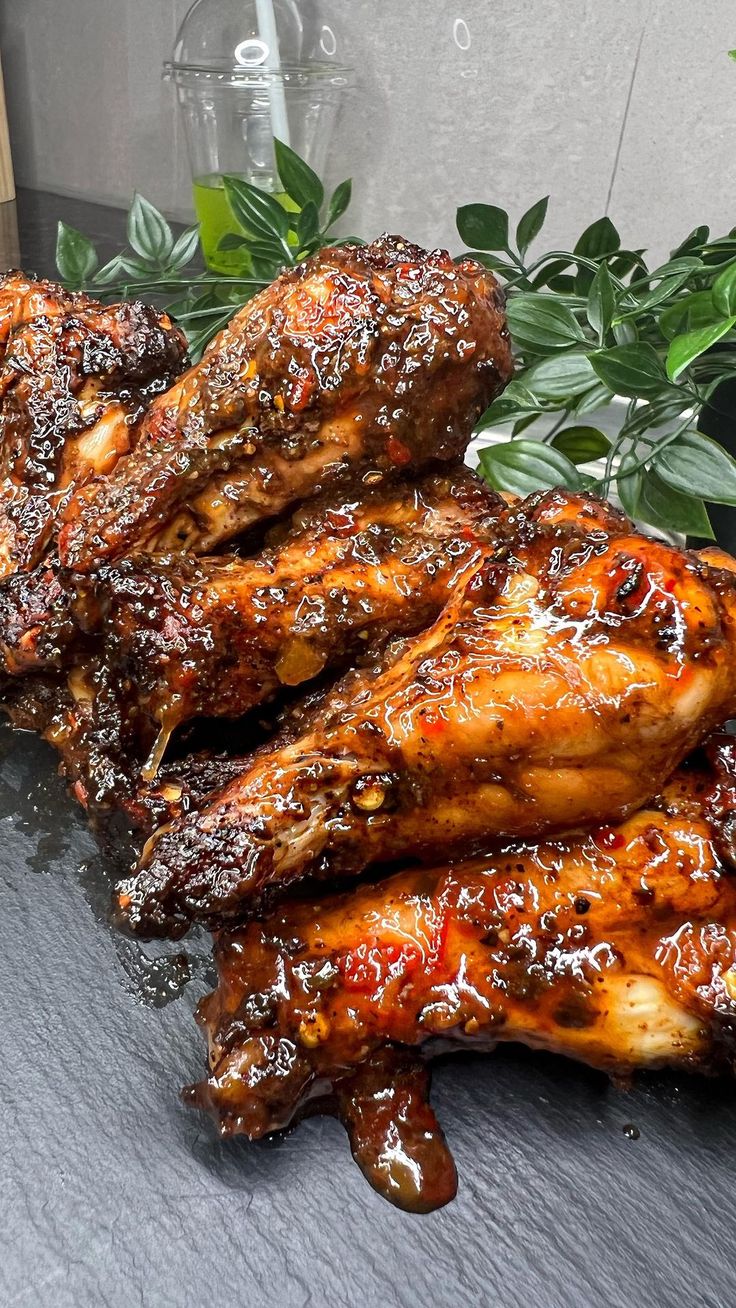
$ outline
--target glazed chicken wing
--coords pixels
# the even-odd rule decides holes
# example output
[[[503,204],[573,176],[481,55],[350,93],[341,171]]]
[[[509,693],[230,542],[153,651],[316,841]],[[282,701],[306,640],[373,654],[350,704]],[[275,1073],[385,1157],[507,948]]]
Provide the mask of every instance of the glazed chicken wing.
[[[0,280],[0,577],[32,568],[41,560],[57,528],[61,512],[72,491],[94,476],[109,473],[119,458],[135,444],[138,421],[152,398],[170,385],[186,361],[186,339],[167,316],[137,302],[105,307],[87,296],[13,273]]]
[[[245,306],[209,347],[202,361],[148,409],[136,448],[111,476],[80,491],[68,505],[60,543],[62,562],[82,572],[123,554],[187,549],[206,554],[259,519],[275,516],[344,475],[358,471],[367,484],[394,471],[457,458],[463,452],[480,412],[508,381],[512,367],[501,293],[491,273],[470,259],[456,265],[444,251],[428,253],[396,237],[384,237],[368,246],[324,249],[307,262],[289,270]]]
[[[351,1135],[354,1154],[372,1184],[399,1206],[425,1210],[446,1202],[455,1192],[454,1169],[426,1099],[427,1074],[414,1053],[421,1046],[492,1048],[501,1039],[565,1054],[614,1073],[673,1065],[695,1070],[733,1067],[736,1010],[736,875],[721,865],[715,844],[724,816],[709,775],[697,766],[674,777],[656,808],[641,811],[616,828],[604,827],[579,838],[500,846],[495,853],[448,869],[414,869],[346,894],[292,903],[216,943],[219,989],[202,1003],[199,1015],[210,1045],[210,1078],[187,1094],[191,1102],[212,1112],[223,1136],[241,1132],[252,1139],[284,1126],[312,1100],[330,1094]],[[734,737],[720,747],[734,759]]]
[[[404,483],[331,499],[301,511],[255,559],[141,556],[102,568],[96,576],[58,583],[59,597],[34,626],[30,609],[22,607],[14,623],[8,619],[8,586],[4,597],[5,661],[19,673],[33,669],[36,686],[66,657],[65,683],[42,730],[61,752],[67,776],[79,799],[95,808],[129,804],[142,779],[146,789],[156,776],[171,731],[194,717],[238,718],[283,688],[303,685],[327,669],[339,668],[357,657],[366,661],[395,636],[420,630],[438,615],[455,583],[477,564],[492,538],[504,502],[471,472],[460,465],[450,474],[428,474],[413,485]],[[28,678],[6,688],[6,706],[17,722],[28,720]],[[91,640],[69,656],[68,637]],[[19,577],[14,598],[26,594]],[[14,629],[22,634],[12,646],[8,643]]]
[[[495,836],[528,836],[618,820],[651,797],[681,759],[736,709],[736,576],[636,532],[612,508],[562,492],[548,492],[508,512],[499,526],[502,544],[461,582],[435,624],[407,645],[379,677],[353,683],[351,702],[326,703],[313,726],[282,748],[261,751],[247,771],[195,814],[150,841],[137,875],[121,887],[121,919],[141,934],[181,934],[193,918],[216,925],[253,911],[259,900],[310,873],[355,873],[370,863],[415,856],[426,862],[482,851]]]
[[[172,730],[195,716],[238,717],[283,687],[295,687],[396,634],[419,631],[437,616],[456,582],[476,564],[491,538],[503,502],[468,470],[458,468],[451,477],[431,473],[414,485],[399,485],[331,499],[297,514],[284,538],[251,560],[181,556],[126,560],[100,571],[91,596],[82,593],[76,610],[81,628],[105,630],[98,683],[115,690],[125,723],[126,744],[140,758],[151,754],[143,776],[154,776]]]

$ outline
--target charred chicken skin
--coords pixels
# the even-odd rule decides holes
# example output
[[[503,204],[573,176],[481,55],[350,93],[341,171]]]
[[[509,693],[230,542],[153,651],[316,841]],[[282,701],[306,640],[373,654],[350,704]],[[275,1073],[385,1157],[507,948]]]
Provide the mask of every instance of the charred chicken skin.
[[[96,578],[82,579],[76,597],[56,606],[57,622],[18,623],[28,638],[12,650],[13,663],[53,667],[65,650],[64,639],[69,630],[102,642],[99,653],[82,650],[68,668],[65,690],[44,699],[52,713],[41,729],[62,754],[66,774],[79,800],[92,809],[123,805],[132,815],[138,800],[155,799],[156,778],[170,733],[196,716],[239,717],[284,687],[303,686],[326,669],[339,668],[357,657],[369,662],[389,639],[426,627],[442,608],[454,585],[475,567],[491,540],[504,502],[471,472],[459,466],[450,474],[427,474],[415,484],[402,483],[329,500],[300,511],[272,544],[254,559],[143,556],[101,569]],[[28,678],[6,695],[6,705],[18,723],[27,721]],[[35,686],[47,684],[48,672],[35,676]],[[151,805],[145,804],[140,814],[147,820]]]
[[[195,716],[238,717],[284,686],[296,687],[395,635],[423,629],[438,615],[456,583],[478,563],[504,503],[469,471],[458,467],[450,477],[431,473],[413,485],[403,484],[330,499],[297,515],[283,538],[251,560],[170,556],[162,559],[141,557],[100,570],[92,597],[82,595],[76,613],[80,627],[106,632],[98,680],[118,692],[128,748],[140,757],[151,756],[143,775],[154,776],[172,730]]]
[[[49,565],[42,578],[18,577],[0,589],[0,644],[8,671],[14,676],[67,666],[101,634],[111,676],[130,682],[130,694],[139,696],[139,713],[163,725],[165,718],[175,725],[198,713],[240,714],[261,696],[259,673],[271,684],[300,684],[381,631],[420,629],[439,612],[452,586],[481,547],[493,540],[493,523],[504,503],[480,478],[459,464],[441,474],[424,474],[415,481],[341,491],[310,503],[269,533],[266,546],[252,559],[233,554],[198,558],[193,554],[137,555],[102,567],[88,579]]]
[[[167,316],[137,302],[105,306],[80,293],[70,293],[52,283],[35,281],[13,272],[0,280],[0,578],[40,563],[57,528],[61,512],[72,491],[95,476],[109,473],[121,456],[129,452],[136,439],[139,420],[152,398],[170,386],[186,362],[186,340]]]
[[[117,889],[118,920],[140,935],[182,935],[194,920],[217,929],[218,989],[199,1008],[209,1041],[210,1075],[186,1097],[213,1114],[222,1133],[259,1137],[310,1111],[336,1110],[347,1127],[355,1157],[374,1186],[400,1206],[425,1212],[455,1194],[455,1169],[428,1100],[428,1055],[441,1048],[519,1040],[622,1074],[640,1067],[732,1068],[736,1017],[736,742],[720,735],[678,767],[736,708],[736,564],[718,551],[688,554],[638,534],[624,517],[595,498],[551,491],[508,508],[459,464],[478,416],[513,371],[501,291],[486,268],[386,236],[366,247],[329,248],[285,274],[247,305],[184,376],[184,338],[165,316],[136,304],[108,307],[14,272],[0,281],[0,637],[6,711],[56,744],[74,794],[91,814],[117,807],[148,841],[136,873]],[[240,759],[223,752],[222,726],[205,739],[205,752],[175,757],[185,742],[193,750],[204,720],[235,718]],[[335,873],[345,878],[343,894],[296,883]],[[346,888],[370,864],[375,881]]]
[[[328,248],[286,273],[246,305],[211,344],[201,362],[148,408],[135,449],[108,477],[82,489],[67,506],[60,541],[62,563],[82,572],[125,554],[187,549],[206,554],[262,518],[274,517],[346,475],[359,473],[367,484],[394,472],[462,456],[480,412],[510,379],[512,365],[501,292],[491,273],[469,258],[456,265],[444,251],[429,253],[396,237],[383,237],[369,246]]]
[[[120,888],[120,919],[141,935],[181,934],[193,918],[215,926],[257,910],[258,902],[308,874],[356,873],[370,863],[416,856],[426,862],[478,852],[497,836],[527,837],[618,820],[649,800],[680,760],[736,709],[736,576],[634,531],[627,520],[599,502],[551,491],[508,511],[499,524],[501,544],[460,582],[436,623],[409,642],[381,675],[353,684],[351,701],[330,710],[329,699],[310,730],[282,748],[260,751],[251,767],[194,815],[164,830],[147,845],[139,872]]]
[[[420,1046],[492,1048],[498,1041],[522,1041],[618,1074],[670,1065],[698,1071],[733,1068],[736,1015],[736,876],[720,862],[716,845],[723,817],[711,778],[698,767],[675,776],[654,808],[644,809],[617,826],[566,839],[499,846],[494,853],[449,868],[409,870],[345,894],[290,903],[216,942],[219,989],[202,1002],[198,1016],[209,1037],[209,1078],[185,1094],[191,1103],[212,1113],[222,1134],[257,1138],[321,1104],[337,1108],[350,1133],[354,1155],[373,1186],[399,1206],[424,1211],[446,1202],[455,1192],[455,1170],[426,1098],[428,1074],[416,1057]],[[733,760],[734,738],[721,747]]]

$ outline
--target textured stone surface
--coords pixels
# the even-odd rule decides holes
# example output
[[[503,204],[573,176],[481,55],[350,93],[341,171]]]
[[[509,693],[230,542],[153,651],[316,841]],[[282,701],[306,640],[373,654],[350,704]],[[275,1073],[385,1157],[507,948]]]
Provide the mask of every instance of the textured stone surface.
[[[629,241],[663,252],[696,221],[732,226],[731,145],[736,129],[736,70],[726,57],[733,40],[733,0],[617,0],[526,0],[525,4],[469,0],[449,6],[444,0],[325,0],[323,9],[343,32],[344,51],[359,71],[360,88],[343,114],[334,147],[333,174],[355,177],[355,199],[348,226],[369,238],[388,226],[418,241],[459,245],[454,228],[455,205],[473,200],[498,202],[516,214],[546,192],[552,196],[548,236],[552,242],[571,242],[585,224],[609,209]],[[134,187],[173,211],[190,207],[188,166],[172,88],[161,82],[161,69],[190,0],[12,0],[0,7],[0,31],[17,176],[21,184],[126,204]]]
[[[368,1189],[351,1160],[341,1129],[331,1121],[310,1121],[276,1143],[218,1143],[205,1123],[178,1105],[176,1088],[199,1072],[203,1050],[190,1015],[200,981],[164,1009],[148,1007],[140,997],[145,971],[100,918],[107,891],[104,869],[84,825],[54,775],[52,754],[42,743],[2,728],[0,769],[0,991],[2,998],[0,1303],[25,1308],[159,1308],[206,1303],[347,1308],[380,1303],[396,1308],[464,1305],[638,1308],[685,1303],[710,1308],[736,1303],[736,1270],[730,1257],[732,1169],[736,1132],[733,1085],[659,1076],[624,1094],[598,1076],[554,1059],[509,1051],[447,1063],[436,1072],[434,1100],[456,1156],[462,1184],[455,1204],[424,1219],[395,1212]],[[640,1128],[638,1141],[624,1137],[627,1122]]]
[[[194,981],[162,1008],[155,944],[142,949],[116,936],[106,923],[110,871],[54,771],[54,753],[40,741],[2,726],[0,730],[0,1300],[2,1308],[184,1308],[207,1304],[275,1308],[588,1308],[597,1303],[610,1308],[726,1308],[736,1302],[736,1268],[731,1257],[736,1108],[732,1083],[663,1076],[644,1079],[626,1093],[603,1077],[554,1058],[505,1049],[490,1057],[449,1060],[435,1071],[434,1100],[457,1160],[461,1188],[455,1204],[429,1217],[404,1216],[373,1195],[352,1162],[342,1130],[332,1120],[313,1120],[273,1143],[218,1142],[207,1123],[179,1106],[177,1088],[202,1073],[203,1045],[190,1014],[204,986],[206,939],[192,947]],[[25,263],[47,272],[58,201],[20,198]],[[69,204],[62,215],[107,240],[115,237],[122,217]],[[634,1142],[623,1134],[630,1122],[642,1133]]]

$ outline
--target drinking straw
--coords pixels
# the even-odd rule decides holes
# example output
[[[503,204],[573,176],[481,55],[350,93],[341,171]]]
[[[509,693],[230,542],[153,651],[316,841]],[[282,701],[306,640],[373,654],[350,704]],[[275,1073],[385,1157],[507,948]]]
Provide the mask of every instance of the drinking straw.
[[[278,36],[273,0],[256,0],[256,7],[259,37],[269,50],[268,65],[271,75],[269,82],[269,90],[270,108],[273,136],[290,146],[290,137]]]

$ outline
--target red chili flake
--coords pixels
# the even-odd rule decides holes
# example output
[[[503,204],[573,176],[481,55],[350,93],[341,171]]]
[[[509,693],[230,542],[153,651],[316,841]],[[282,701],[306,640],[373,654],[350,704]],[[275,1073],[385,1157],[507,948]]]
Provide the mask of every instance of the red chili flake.
[[[148,438],[165,441],[174,436],[177,430],[177,412],[171,408],[163,408],[152,410],[147,419],[148,425]]]
[[[331,531],[336,535],[341,536],[349,536],[355,534],[357,529],[355,518],[352,514],[339,510],[329,510],[327,516],[327,522]]]
[[[625,843],[625,838],[621,833],[610,827],[601,827],[594,836],[594,841],[600,848],[607,849],[617,849],[623,847]]]
[[[475,530],[467,523],[462,529],[461,534],[463,538],[472,541],[478,540]]]
[[[417,270],[414,265],[405,262],[404,264],[398,265],[396,269],[396,275],[398,279],[406,279],[414,276]]]
[[[88,800],[88,792],[81,780],[77,780],[72,787],[75,797],[82,807],[87,808]]]
[[[308,377],[300,377],[295,380],[292,386],[289,399],[289,404],[291,409],[296,412],[300,411],[305,408],[308,403],[314,387],[314,380]]]
[[[667,580],[664,588],[666,592],[670,593],[670,594],[674,592],[676,588],[676,579],[672,578]]]
[[[387,448],[388,455],[391,462],[398,466],[404,466],[411,462],[412,458],[412,453],[408,446],[396,437],[390,437],[388,441]]]

